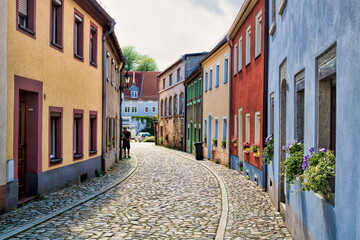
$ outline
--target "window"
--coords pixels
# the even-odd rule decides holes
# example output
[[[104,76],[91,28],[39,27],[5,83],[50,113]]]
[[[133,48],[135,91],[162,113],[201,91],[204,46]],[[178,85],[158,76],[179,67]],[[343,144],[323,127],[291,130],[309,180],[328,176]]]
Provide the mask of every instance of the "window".
[[[73,147],[74,159],[78,159],[83,157],[83,110],[74,110],[74,114],[73,133]]]
[[[249,26],[246,31],[246,64],[247,66],[250,62],[250,58],[251,44],[250,40],[251,42],[251,27]]]
[[[304,140],[304,120],[305,100],[305,71],[303,70],[295,76],[296,96],[296,139],[303,142]]]
[[[246,120],[245,125],[245,141],[250,142],[250,115],[248,112],[245,116]]]
[[[228,76],[229,68],[228,55],[225,59],[224,64],[224,83],[227,83],[228,81]]]
[[[255,128],[254,139],[255,137],[254,142],[256,144],[260,144],[260,127],[261,123],[260,118],[260,112],[255,112],[255,125],[254,123]]]
[[[53,164],[58,163],[62,161],[62,115],[63,109],[59,107],[50,107],[49,110],[49,150],[50,164]]]
[[[190,101],[191,99],[191,86],[188,86],[187,89],[187,94],[188,92],[187,97],[187,101]]]
[[[198,142],[202,142],[202,133],[201,124],[199,124],[198,129]]]
[[[137,112],[137,107],[132,107],[132,113],[137,113],[138,111]]]
[[[256,17],[255,34],[255,57],[257,57],[261,52],[261,46],[262,28],[262,12],[260,11]]]
[[[62,1],[60,0],[52,0],[51,5],[51,44],[61,49],[62,48],[63,34],[63,12]]]
[[[177,82],[179,82],[181,78],[180,77],[180,69],[181,68],[177,69]]]
[[[115,66],[114,65],[115,61],[112,57],[111,61],[110,78],[111,84],[114,85],[114,70]]]
[[[274,124],[275,124],[274,120],[275,114],[275,110],[274,93],[271,93],[270,96],[270,134],[274,135]]]
[[[169,116],[173,115],[172,114],[172,97],[170,97],[169,100]]]
[[[234,131],[233,136],[236,137],[237,137],[238,129],[237,131],[238,125],[238,116],[236,115],[234,115]]]
[[[165,89],[165,79],[163,79],[163,89]]]
[[[17,29],[28,35],[32,37],[34,37],[35,33],[35,10],[36,0],[17,0],[18,7],[17,10]]]
[[[172,84],[172,74],[170,74],[169,77],[169,86],[173,85]]]
[[[208,88],[208,73],[206,70],[205,75],[205,92],[207,92]]]
[[[117,133],[116,135],[117,129],[117,120],[118,119],[114,118],[107,117],[106,122],[106,131],[107,147],[107,151],[112,151],[114,147],[115,149],[117,138]]]
[[[202,94],[202,80],[200,77],[199,82],[199,89],[198,87],[199,92],[199,96],[203,95]]]
[[[131,98],[138,98],[138,91],[131,91]]]
[[[161,100],[160,109],[160,116],[165,116],[163,115],[164,113],[164,102],[165,101]]]
[[[207,120],[204,120],[204,130],[205,128],[204,133],[204,137],[207,137]],[[206,144],[206,143],[205,142],[205,144]]]
[[[164,112],[164,116],[167,116],[168,114],[168,108],[167,99],[165,99]]]
[[[90,31],[90,64],[97,66],[97,48],[98,30],[97,26],[91,22]]]
[[[223,120],[223,133],[222,140],[228,141],[227,140],[227,120],[225,117]]]
[[[145,107],[144,110],[145,113],[148,113],[149,111],[148,107]]]
[[[180,101],[179,110],[179,114],[182,115],[184,114],[184,95],[182,92],[180,95]]]
[[[156,111],[156,107],[152,107],[152,112],[155,113]]]
[[[214,70],[210,69],[209,84],[209,90],[213,89],[212,88],[213,73],[213,71]]]
[[[238,51],[238,47],[236,44],[233,50],[233,75],[236,75],[237,73],[237,60],[238,56],[237,55]]]
[[[215,118],[214,131],[215,131],[214,134],[214,138],[217,139],[218,139],[218,120],[219,119]]]
[[[238,71],[240,72],[242,69],[242,49],[243,45],[242,42],[242,38],[241,36],[239,40],[238,53]]]
[[[176,94],[174,97],[174,108],[173,106],[174,111],[174,115],[178,115],[178,97]]]
[[[219,83],[220,73],[220,64],[218,63],[216,67],[216,78],[215,87],[219,87]]]
[[[107,56],[106,63],[106,77],[107,81],[110,81],[111,63],[110,53],[108,50],[106,56]]]
[[[97,112],[95,111],[90,111],[89,124],[89,154],[96,154],[97,152]]]
[[[80,59],[83,60],[83,38],[84,40],[83,33],[84,32],[83,25],[83,15],[81,14],[76,10],[75,11],[74,33],[74,55],[75,57]]]
[[[130,113],[130,107],[125,107],[124,113],[125,112],[126,113]]]

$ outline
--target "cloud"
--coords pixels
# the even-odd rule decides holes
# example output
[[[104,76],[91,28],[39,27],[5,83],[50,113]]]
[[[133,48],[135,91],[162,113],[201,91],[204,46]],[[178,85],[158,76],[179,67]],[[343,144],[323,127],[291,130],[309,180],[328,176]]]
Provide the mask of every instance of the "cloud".
[[[225,13],[223,10],[219,0],[188,0],[192,3],[197,6],[202,7],[209,11],[213,12],[217,14],[224,15]]]

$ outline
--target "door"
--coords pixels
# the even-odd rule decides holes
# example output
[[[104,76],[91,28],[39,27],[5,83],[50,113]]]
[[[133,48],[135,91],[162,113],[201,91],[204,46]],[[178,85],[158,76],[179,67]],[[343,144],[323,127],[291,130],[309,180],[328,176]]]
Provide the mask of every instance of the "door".
[[[212,118],[210,115],[208,118],[208,131],[207,129],[208,133],[207,143],[208,149],[208,153],[207,155],[209,160],[212,159],[212,136],[211,132],[212,134],[211,128],[212,130]]]
[[[26,194],[26,95],[24,92],[20,92],[19,101],[19,128],[18,149],[18,168],[19,188],[19,198],[24,197]]]
[[[190,124],[190,128],[189,139],[189,152],[192,153],[193,153],[193,138],[194,130],[193,123],[191,120]]]

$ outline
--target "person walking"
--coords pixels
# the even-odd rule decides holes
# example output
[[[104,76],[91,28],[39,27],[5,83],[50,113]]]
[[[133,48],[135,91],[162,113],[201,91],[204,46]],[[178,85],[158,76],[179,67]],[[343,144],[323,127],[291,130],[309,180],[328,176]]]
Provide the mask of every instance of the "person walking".
[[[125,126],[123,129],[123,146],[124,158],[126,158],[126,148],[127,150],[127,157],[130,158],[130,142],[131,134],[127,129]]]

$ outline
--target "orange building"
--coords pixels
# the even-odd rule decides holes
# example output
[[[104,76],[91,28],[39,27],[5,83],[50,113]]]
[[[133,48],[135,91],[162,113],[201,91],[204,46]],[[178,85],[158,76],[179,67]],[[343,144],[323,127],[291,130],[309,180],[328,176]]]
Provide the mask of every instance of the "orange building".
[[[0,177],[0,211],[8,210],[16,206],[19,201],[24,201],[38,194],[50,192],[64,187],[67,182],[76,182],[94,176],[96,170],[102,170],[102,145],[103,103],[105,70],[103,66],[106,58],[104,36],[108,36],[113,32],[114,21],[95,0],[54,0],[50,1],[30,0],[14,0],[12,1],[1,1],[1,14],[7,24],[0,27],[0,32],[6,32],[6,43],[0,42],[1,48],[6,44],[4,69],[1,74],[1,85],[6,85],[7,90],[6,103],[7,108],[5,121],[6,125],[6,142],[0,146],[6,148],[6,156],[0,160],[0,176],[6,176],[6,180]],[[115,72],[122,69],[122,58],[118,53],[113,65]],[[118,92],[119,81],[114,82],[113,88]],[[3,124],[0,133],[3,137]],[[115,51],[120,50],[115,46]]]

